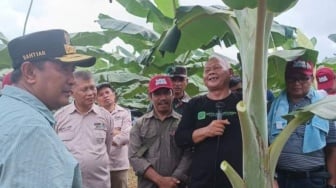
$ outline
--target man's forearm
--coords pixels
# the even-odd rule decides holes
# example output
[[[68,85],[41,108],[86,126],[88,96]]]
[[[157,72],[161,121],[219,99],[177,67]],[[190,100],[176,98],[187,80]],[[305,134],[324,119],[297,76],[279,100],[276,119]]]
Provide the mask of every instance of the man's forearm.
[[[144,174],[144,177],[150,180],[156,184],[158,184],[160,180],[161,177],[162,179],[162,176],[158,173],[155,171],[155,169],[150,166],[146,169],[146,170]]]
[[[202,127],[202,128],[197,129],[193,132],[192,137],[193,142],[197,144],[198,143],[202,141],[208,137],[208,135],[206,133],[206,127]]]

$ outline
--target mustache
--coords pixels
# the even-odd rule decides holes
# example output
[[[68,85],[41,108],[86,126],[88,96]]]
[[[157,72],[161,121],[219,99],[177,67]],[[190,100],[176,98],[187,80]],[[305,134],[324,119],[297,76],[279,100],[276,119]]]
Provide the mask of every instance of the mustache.
[[[166,105],[171,103],[167,100],[163,99],[161,100],[156,104],[161,105],[166,104]]]

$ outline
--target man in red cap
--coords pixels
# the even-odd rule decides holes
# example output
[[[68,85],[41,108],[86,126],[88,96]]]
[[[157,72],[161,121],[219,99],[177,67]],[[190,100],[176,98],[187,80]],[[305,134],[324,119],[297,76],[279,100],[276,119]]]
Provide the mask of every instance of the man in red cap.
[[[335,79],[336,77],[335,73],[332,68],[326,67],[322,67],[317,70],[316,73],[317,86],[319,90],[321,89],[326,91],[329,95],[332,95],[336,94],[336,83]]]
[[[278,161],[276,170],[277,174],[277,180],[279,188],[298,187],[312,188],[319,187],[335,187],[336,183],[336,157],[336,130],[333,122],[314,116],[311,120],[301,125],[291,134],[283,148]],[[285,73],[285,79],[286,87],[272,103],[268,116],[269,140],[271,144],[274,140],[283,130],[287,126],[288,122],[283,116],[324,98],[325,94],[315,90],[312,86],[314,78],[313,74],[314,70],[314,66],[311,62],[298,59],[287,63]]]
[[[181,117],[181,115],[173,111],[172,104],[174,96],[172,82],[169,76],[157,75],[150,80],[148,92],[149,98],[153,105],[153,110],[144,114],[143,116],[137,119],[131,130],[130,136],[129,153],[129,159],[132,166],[138,177],[138,188],[155,188],[159,187],[169,188],[184,187],[181,185],[187,181],[187,173],[190,163],[190,153],[178,148],[174,140],[174,135]]]

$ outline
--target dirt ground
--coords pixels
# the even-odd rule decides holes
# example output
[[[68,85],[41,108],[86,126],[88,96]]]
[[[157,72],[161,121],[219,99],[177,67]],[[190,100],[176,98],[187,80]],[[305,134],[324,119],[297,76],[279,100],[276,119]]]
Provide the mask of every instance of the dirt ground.
[[[135,175],[133,170],[131,169],[127,172],[129,172],[128,177],[129,177],[128,184],[128,188],[137,188],[137,177]]]

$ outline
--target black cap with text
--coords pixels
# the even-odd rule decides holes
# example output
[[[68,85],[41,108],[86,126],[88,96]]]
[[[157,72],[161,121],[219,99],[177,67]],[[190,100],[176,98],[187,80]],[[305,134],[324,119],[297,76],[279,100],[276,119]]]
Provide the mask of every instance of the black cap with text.
[[[87,67],[91,66],[95,64],[96,58],[91,56],[76,53],[75,47],[70,45],[70,37],[68,33],[64,30],[58,29],[51,30],[41,31],[25,35],[21,37],[16,38],[12,40],[8,43],[8,49],[10,56],[12,60],[12,65],[14,69],[19,68],[23,62],[28,61],[32,62],[42,60],[57,60],[64,63],[72,63],[76,65],[76,66]]]

